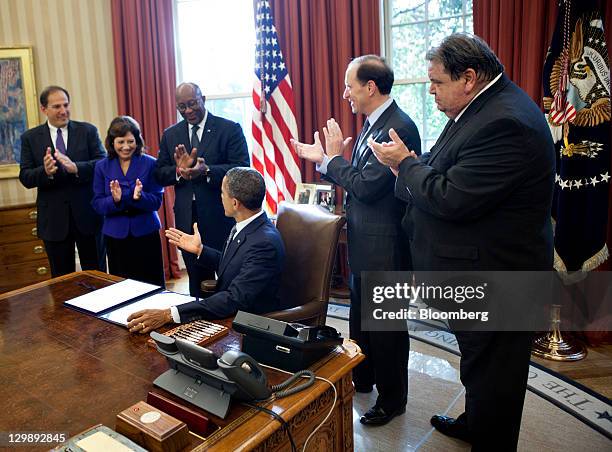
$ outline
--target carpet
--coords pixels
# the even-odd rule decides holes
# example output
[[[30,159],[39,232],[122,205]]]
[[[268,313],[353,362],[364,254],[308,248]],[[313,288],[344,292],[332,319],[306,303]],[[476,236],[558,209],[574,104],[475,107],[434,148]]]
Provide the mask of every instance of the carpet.
[[[532,362],[530,366],[528,380],[528,390],[547,400],[608,438],[612,440],[612,404],[610,400],[577,382],[573,381],[558,373],[546,368],[538,363]],[[424,331],[422,323],[409,321],[409,333],[411,338],[445,350],[455,355],[460,356],[457,343],[453,334],[444,329],[431,330],[429,325]],[[328,317],[348,321],[349,307],[341,304],[329,303],[328,308]]]

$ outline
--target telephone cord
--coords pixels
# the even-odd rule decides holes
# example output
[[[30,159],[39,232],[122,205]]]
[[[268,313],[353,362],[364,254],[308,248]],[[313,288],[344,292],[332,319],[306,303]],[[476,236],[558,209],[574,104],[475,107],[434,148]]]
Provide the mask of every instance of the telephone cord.
[[[315,379],[323,381],[330,385],[333,390],[334,394],[334,399],[331,407],[325,418],[321,421],[305,440],[302,452],[306,452],[306,448],[310,440],[314,435],[327,421],[330,417],[335,407],[337,400],[338,395],[337,390],[334,384],[329,380],[323,377],[317,376],[315,374]],[[288,374],[293,375],[292,373],[278,368],[260,363],[261,366],[284,373]],[[285,422],[286,430],[291,442],[293,441],[289,430],[289,426]],[[310,378],[306,375],[302,375],[302,378]],[[295,446],[292,442],[292,451]]]
[[[297,449],[295,443],[291,434],[289,425],[279,414],[267,408],[261,406],[254,403],[248,402],[243,402],[244,405],[254,408],[259,411],[263,412],[270,415],[280,423],[283,430],[285,430],[289,439],[291,446],[291,452],[297,452]]]
[[[313,384],[315,380],[315,375],[312,371],[308,370],[301,370],[292,375],[289,379],[277,385],[271,386],[271,391],[275,394],[276,398],[283,398],[294,394],[303,390],[307,388]],[[285,389],[292,384],[292,383],[301,378],[309,378],[306,382],[293,388]]]

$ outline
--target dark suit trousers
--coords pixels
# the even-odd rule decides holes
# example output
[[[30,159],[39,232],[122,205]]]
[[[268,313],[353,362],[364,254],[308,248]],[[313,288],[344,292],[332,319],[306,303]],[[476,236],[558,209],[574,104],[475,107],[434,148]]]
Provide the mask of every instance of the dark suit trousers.
[[[394,411],[398,408],[406,405],[408,390],[408,362],[410,345],[408,331],[362,331],[361,324],[361,278],[351,273],[350,284],[350,290],[351,304],[349,320],[349,335],[361,348],[366,357],[353,371],[353,381],[359,385],[376,385],[378,396],[376,404],[388,412]]]
[[[466,422],[469,431],[473,438],[473,451],[516,451],[519,434],[527,381],[533,332],[455,332],[462,356],[460,366],[461,380],[466,389],[465,413],[461,417],[461,421]]]
[[[161,243],[159,231],[158,231],[138,237],[131,236],[121,239],[105,236],[108,254],[109,268],[111,274],[149,283],[160,286],[165,287],[165,283]]]
[[[202,297],[200,286],[201,281],[208,280],[215,280],[215,273],[213,269],[206,269],[197,264],[197,255],[181,250],[183,259],[184,260],[189,278],[189,287],[190,295],[194,297]],[[193,235],[193,223],[199,222],[198,221],[196,204],[194,200],[191,207],[192,215],[192,221],[189,233]],[[199,227],[200,234],[203,235],[207,232],[203,231],[201,227]]]
[[[96,235],[84,235],[79,232],[74,223],[72,216],[70,214],[69,223],[69,231],[67,237],[61,241],[50,241],[44,240],[44,244],[51,270],[52,277],[55,277],[74,272],[76,268],[74,250],[76,245],[78,250],[81,268],[84,270],[101,270],[98,256]]]

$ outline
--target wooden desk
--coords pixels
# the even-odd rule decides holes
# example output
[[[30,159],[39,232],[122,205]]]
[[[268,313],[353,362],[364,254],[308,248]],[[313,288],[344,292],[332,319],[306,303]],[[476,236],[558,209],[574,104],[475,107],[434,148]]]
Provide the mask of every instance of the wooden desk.
[[[152,381],[168,368],[165,358],[146,343],[148,336],[130,334],[126,329],[64,307],[62,302],[87,292],[83,284],[100,288],[122,279],[102,273],[88,271],[74,273],[0,295],[0,395],[4,408],[0,413],[0,426],[2,431],[65,432],[72,436],[98,423],[114,428],[116,415],[136,402],[146,399],[148,391],[154,391],[178,401],[175,397],[152,385]],[[352,408],[353,387],[351,381],[351,370],[364,358],[356,344],[346,340],[344,346],[312,366],[316,374],[332,381],[338,391],[338,401],[330,418],[309,441],[309,450],[332,451],[349,451],[353,449]],[[230,413],[225,420],[206,414],[218,427],[204,442],[196,441],[194,450],[258,450],[275,451],[288,450],[288,438],[278,422],[267,415],[233,402]],[[310,388],[287,398],[276,400],[264,406],[277,412],[289,423],[294,440],[299,449],[313,428],[325,417],[333,402],[333,392],[327,383],[317,381]],[[210,347],[219,354],[228,349],[239,349],[241,336],[232,332]],[[276,384],[288,377],[284,373],[269,371],[269,384]]]

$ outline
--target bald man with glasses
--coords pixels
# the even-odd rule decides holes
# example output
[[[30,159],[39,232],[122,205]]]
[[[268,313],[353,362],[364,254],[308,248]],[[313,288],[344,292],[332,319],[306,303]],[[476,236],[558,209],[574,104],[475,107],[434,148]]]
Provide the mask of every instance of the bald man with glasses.
[[[155,176],[161,186],[175,186],[175,199],[174,208],[176,228],[187,233],[193,233],[192,225],[197,222],[204,245],[216,249],[222,249],[225,241],[235,221],[225,216],[221,200],[221,183],[227,171],[234,167],[250,165],[246,140],[240,125],[234,122],[211,114],[205,107],[205,98],[197,84],[191,83],[181,83],[176,90],[176,107],[183,120],[165,130],[161,138]],[[196,265],[197,256],[186,251],[182,251],[189,277],[190,295],[195,296],[200,295],[200,281],[207,279],[214,279],[214,273],[205,271]]]

